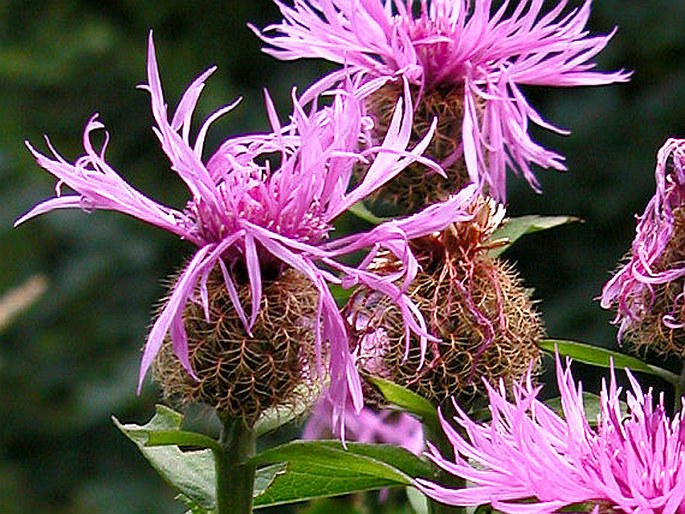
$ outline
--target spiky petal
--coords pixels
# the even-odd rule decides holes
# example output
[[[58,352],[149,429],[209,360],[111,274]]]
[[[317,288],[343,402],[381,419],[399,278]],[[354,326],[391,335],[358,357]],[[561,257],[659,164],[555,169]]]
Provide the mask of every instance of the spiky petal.
[[[604,287],[601,296],[601,305],[605,308],[617,308],[614,323],[619,325],[618,339],[634,324],[639,322],[652,309],[655,288],[675,281],[682,280],[685,276],[685,264],[682,260],[665,263],[661,261],[673,237],[676,224],[676,211],[685,208],[685,139],[669,139],[658,152],[655,174],[656,189],[643,214],[639,218],[629,260],[612,278]],[[666,306],[666,312],[661,312],[662,321],[668,328],[683,328],[685,321],[674,314],[680,310],[685,299],[685,291],[681,291],[676,297],[672,305]]]
[[[617,512],[673,514],[685,512],[685,425],[682,411],[671,420],[666,414],[661,396],[655,406],[651,390],[645,394],[630,373],[632,390],[627,393],[628,415],[621,412],[621,389],[617,387],[613,369],[609,385],[603,384],[600,399],[600,411],[596,420],[587,419],[583,403],[582,384],[576,384],[570,370],[570,361],[564,369],[557,356],[557,378],[563,411],[562,417],[538,399],[539,388],[533,386],[529,379],[515,387],[511,402],[504,388],[489,387],[489,399],[492,421],[484,424],[473,421],[456,405],[456,430],[442,417],[441,424],[454,449],[455,459],[446,459],[432,446],[429,456],[438,466],[470,483],[465,489],[453,489],[425,480],[417,480],[418,487],[432,498],[450,505],[473,506],[491,503],[496,510],[513,513],[541,513],[554,512],[571,505],[586,504],[588,512],[596,504]]]
[[[523,0],[513,6],[507,1],[498,6],[491,0],[422,0],[416,9],[413,0],[294,0],[292,7],[276,0],[284,19],[281,23],[268,26],[262,31],[252,28],[269,46],[264,51],[280,59],[320,58],[344,65],[346,69],[322,80],[325,84],[346,73],[358,73],[378,86],[402,76],[422,91],[448,87],[463,90],[462,150],[472,182],[486,183],[492,195],[502,202],[506,196],[506,167],[510,166],[535,188],[539,187],[531,165],[564,170],[563,157],[535,143],[527,131],[530,123],[561,133],[565,132],[544,120],[528,102],[520,86],[589,86],[628,81],[630,74],[622,70],[608,73],[595,71],[594,57],[604,49],[613,35],[589,36],[586,28],[592,1],[586,0],[579,8],[567,9],[567,0],[557,1],[552,7],[543,7],[542,0]]]
[[[387,410],[375,410],[365,406],[360,412],[356,413],[350,409],[345,418],[345,440],[366,443],[381,443],[398,445],[417,455],[424,450],[424,440],[421,422],[406,413]],[[338,428],[331,426],[331,404],[325,396],[316,405],[303,431],[303,439],[325,439],[338,432]]]

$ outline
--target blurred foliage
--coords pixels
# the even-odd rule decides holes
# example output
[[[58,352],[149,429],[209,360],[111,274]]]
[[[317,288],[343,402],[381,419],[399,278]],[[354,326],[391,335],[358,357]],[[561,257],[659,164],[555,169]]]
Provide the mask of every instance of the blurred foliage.
[[[169,490],[146,465],[130,443],[111,424],[110,415],[135,423],[149,418],[158,393],[148,384],[140,397],[135,395],[139,357],[153,306],[164,293],[163,279],[179,268],[192,249],[172,236],[116,214],[54,213],[13,230],[13,220],[51,192],[55,183],[34,164],[21,142],[27,139],[44,151],[44,132],[68,159],[79,155],[82,127],[96,111],[113,135],[108,158],[134,185],[164,203],[182,208],[186,196],[181,182],[170,172],[152,132],[148,96],[134,87],[144,81],[147,31],[154,29],[162,77],[169,103],[173,105],[191,78],[215,63],[219,69],[209,82],[198,111],[201,117],[241,95],[244,102],[210,132],[209,149],[226,135],[266,128],[262,89],[268,86],[282,115],[289,113],[291,87],[304,87],[326,68],[323,63],[279,63],[260,53],[260,43],[244,25],[248,20],[261,27],[279,17],[270,0],[179,1],[160,2],[63,0],[58,2],[7,0],[0,2],[0,186],[1,295],[38,273],[46,275],[49,289],[39,302],[0,334],[0,513],[100,514],[182,512]],[[620,27],[608,50],[599,57],[600,69],[630,68],[636,71],[632,83],[602,88],[562,90],[528,89],[532,103],[551,121],[573,130],[569,138],[536,131],[538,140],[567,156],[568,173],[540,172],[544,195],[533,194],[521,180],[510,181],[510,214],[569,214],[584,218],[585,224],[574,224],[525,238],[508,253],[540,300],[550,336],[613,346],[616,333],[594,299],[632,239],[635,214],[641,212],[652,193],[656,150],[668,136],[685,136],[685,102],[678,94],[685,89],[685,3],[669,1],[604,0],[593,4],[592,26],[597,33]]]

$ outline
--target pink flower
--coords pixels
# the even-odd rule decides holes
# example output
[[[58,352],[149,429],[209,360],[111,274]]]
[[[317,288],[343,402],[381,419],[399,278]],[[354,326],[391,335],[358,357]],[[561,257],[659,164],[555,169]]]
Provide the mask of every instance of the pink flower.
[[[402,76],[421,91],[451,88],[463,92],[462,150],[472,183],[486,183],[495,198],[503,202],[506,196],[505,171],[507,165],[522,174],[535,190],[540,190],[531,165],[564,170],[563,157],[535,143],[527,132],[530,123],[561,133],[567,133],[544,120],[526,100],[520,86],[530,85],[559,87],[601,85],[629,80],[630,74],[624,71],[609,73],[592,71],[595,66],[592,60],[608,43],[615,31],[603,36],[589,36],[586,26],[590,13],[591,0],[586,0],[580,8],[567,10],[567,0],[559,1],[546,11],[541,0],[523,0],[512,6],[508,0],[495,10],[492,0],[420,0],[420,10],[413,0],[294,0],[292,8],[276,0],[285,19],[280,23],[266,27],[263,32],[253,29],[270,47],[264,51],[280,59],[321,58],[344,65],[345,69],[323,80],[325,84],[348,73],[356,73],[378,86]]]
[[[288,124],[282,127],[268,94],[265,101],[273,132],[230,138],[206,162],[202,160],[204,140],[211,123],[236,106],[236,102],[213,113],[200,128],[194,141],[190,137],[192,114],[212,67],[192,82],[181,99],[170,122],[150,34],[146,90],[150,93],[157,137],[174,170],[189,188],[190,199],[182,211],[161,205],[133,188],[104,160],[108,136],[101,150],[93,147],[90,134],[104,127],[95,116],[87,123],[83,138],[85,154],[70,164],[47,141],[53,156],[46,156],[28,145],[39,165],[58,179],[55,197],[42,202],[18,220],[17,224],[54,209],[77,208],[89,211],[103,209],[119,211],[164,229],[194,244],[198,248],[177,281],[150,332],[142,356],[139,386],[169,333],[176,356],[192,376],[193,372],[189,359],[183,315],[187,302],[200,302],[208,316],[207,282],[210,272],[219,266],[234,307],[248,334],[257,317],[261,301],[263,268],[280,270],[287,265],[299,271],[315,285],[319,294],[319,316],[315,323],[317,354],[322,367],[321,350],[327,345],[331,393],[338,417],[344,416],[346,398],[351,397],[357,412],[363,405],[360,381],[351,354],[345,325],[328,284],[339,284],[348,288],[360,283],[391,296],[401,308],[409,330],[420,335],[425,346],[426,334],[423,319],[392,278],[378,277],[366,269],[369,259],[382,248],[394,252],[407,266],[399,276],[410,282],[417,267],[405,240],[469,216],[465,211],[471,189],[423,214],[381,225],[370,232],[328,242],[335,218],[418,159],[436,167],[420,156],[428,139],[408,151],[412,107],[399,102],[388,137],[376,148],[364,143],[368,121],[356,96],[350,92],[356,86],[349,82],[335,96],[330,106],[317,109],[314,100],[308,113],[293,94],[294,110]],[[234,273],[240,269],[246,270],[251,289],[251,309],[247,313],[238,298]],[[364,249],[371,249],[371,256],[357,267],[338,262],[337,257]],[[370,163],[362,181],[350,189],[352,168],[361,161]],[[76,194],[62,194],[61,188],[66,185]]]
[[[683,279],[685,275],[685,262],[679,259],[674,262],[662,262],[668,247],[675,235],[676,223],[676,213],[685,207],[685,139],[669,139],[658,152],[655,174],[656,191],[638,222],[629,260],[612,278],[604,287],[601,296],[601,305],[605,308],[616,306],[617,311],[614,323],[619,324],[619,339],[635,323],[642,319],[652,308],[655,295],[655,287]],[[682,309],[685,295],[681,284],[681,291],[667,308],[668,312],[662,313],[661,320],[665,326],[672,329],[685,327],[685,320],[679,318],[677,312]]]
[[[360,412],[356,413],[350,409],[344,419],[345,423],[344,430],[346,440],[364,443],[380,443],[398,445],[419,456],[424,448],[424,442],[422,426],[420,421],[405,413],[388,410],[375,410],[365,406]],[[324,397],[318,402],[303,431],[303,439],[325,439],[336,433],[337,429],[331,426],[331,403]]]
[[[617,386],[613,370],[609,387],[604,382],[600,397],[600,411],[596,420],[587,419],[583,404],[582,384],[575,384],[568,364],[564,370],[557,357],[557,377],[563,411],[563,418],[537,398],[539,388],[532,386],[530,378],[513,389],[513,401],[509,401],[502,385],[499,391],[489,386],[489,398],[492,421],[486,424],[475,423],[456,406],[458,431],[443,418],[441,424],[457,456],[454,461],[446,459],[432,446],[429,456],[439,467],[469,482],[465,489],[451,489],[422,479],[416,480],[422,491],[438,501],[452,505],[478,505],[491,503],[495,509],[513,513],[556,512],[567,506],[586,503],[609,511],[669,514],[685,512],[685,425],[682,418],[684,410],[669,420],[663,405],[663,397],[654,405],[651,389],[645,395],[635,379],[628,374],[633,389],[627,393],[628,414],[621,413],[620,390]]]

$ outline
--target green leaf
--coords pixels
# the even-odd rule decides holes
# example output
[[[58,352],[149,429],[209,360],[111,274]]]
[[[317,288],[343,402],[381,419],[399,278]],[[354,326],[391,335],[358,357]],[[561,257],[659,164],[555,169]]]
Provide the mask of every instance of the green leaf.
[[[600,367],[609,368],[612,361],[615,368],[620,369],[627,369],[657,376],[674,385],[678,383],[680,379],[678,375],[659,367],[646,363],[638,358],[600,347],[574,341],[549,339],[539,341],[538,344],[541,349],[553,354],[557,351],[561,355],[570,357],[575,360],[587,364],[594,365]]]
[[[168,441],[172,436],[171,432],[186,433],[180,430],[182,419],[180,414],[159,404],[156,408],[156,415],[145,425],[123,424],[113,417],[114,424],[132,441],[136,444],[141,452],[165,481],[170,484],[192,503],[207,510],[213,510],[215,503],[215,489],[214,458],[209,449],[184,451],[177,446],[148,446],[149,440],[157,438],[162,441]]]
[[[199,505],[189,498],[184,495],[179,493],[174,499],[189,509],[185,514],[213,514],[213,509],[209,510]]]
[[[348,210],[357,217],[374,225],[378,225],[392,218],[382,218],[377,216],[370,211],[363,202],[358,202],[349,208]]]
[[[178,446],[195,447],[217,451],[221,451],[220,447],[214,439],[203,434],[193,432],[178,430],[160,430],[149,432],[145,446],[149,447],[162,446]]]
[[[370,376],[364,377],[374,385],[388,402],[420,418],[425,425],[437,430],[441,430],[437,410],[430,402],[421,396],[399,385],[387,380],[378,377]]]
[[[311,502],[307,509],[302,512],[302,514],[329,514],[333,512],[337,514],[363,514],[357,508],[348,501],[332,499],[322,499],[317,501]]]
[[[429,464],[404,449],[391,445],[379,445],[355,443],[348,443],[346,450],[339,441],[296,441],[264,451],[251,460],[257,467],[277,463],[288,463],[285,471],[277,474],[265,491],[255,497],[255,507],[264,507],[383,488],[408,485],[412,483],[412,477],[432,477],[432,469]]]
[[[581,219],[573,216],[549,216],[529,215],[518,217],[505,219],[503,223],[493,234],[490,238],[492,242],[499,241],[506,241],[503,245],[492,249],[489,253],[492,257],[499,256],[515,242],[525,235],[549,229],[566,224],[583,221]]]
[[[254,491],[253,495],[256,497],[262,495],[272,484],[277,477],[287,471],[287,464],[282,462],[260,468],[256,474],[254,485]]]
[[[344,288],[337,284],[330,284],[329,288],[334,299],[339,307],[343,307],[348,301],[354,290],[352,287]]]
[[[596,419],[598,414],[600,413],[600,397],[595,394],[584,391],[582,396],[584,408],[586,415],[586,419],[590,422]],[[555,397],[544,401],[544,403],[562,417],[564,417],[564,413],[561,401],[561,397]]]
[[[429,514],[429,510],[428,499],[422,492],[417,489],[413,487],[407,487],[406,491],[409,502],[415,514]]]

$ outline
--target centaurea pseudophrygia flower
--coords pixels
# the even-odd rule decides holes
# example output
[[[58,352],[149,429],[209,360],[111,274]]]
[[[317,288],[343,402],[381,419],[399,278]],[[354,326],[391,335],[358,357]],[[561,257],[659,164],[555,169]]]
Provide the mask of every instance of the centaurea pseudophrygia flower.
[[[655,173],[656,191],[638,222],[628,261],[603,288],[600,305],[605,308],[617,308],[614,323],[619,324],[619,340],[625,335],[638,346],[646,345],[664,351],[685,351],[684,329],[685,325],[685,139],[669,139],[658,153]]]
[[[443,405],[453,397],[463,406],[484,394],[483,381],[495,382],[502,379],[509,385],[517,381],[542,358],[537,342],[544,337],[544,329],[530,292],[524,285],[513,266],[493,256],[492,251],[498,244],[492,237],[505,215],[505,209],[490,198],[478,196],[468,208],[475,216],[466,222],[453,224],[448,229],[408,242],[421,268],[406,293],[424,316],[429,332],[437,339],[429,347],[425,366],[418,365],[425,358],[417,345],[410,345],[408,353],[401,313],[385,297],[372,290],[360,288],[354,292],[346,308],[359,367],[367,374],[385,379],[406,387],[437,405]],[[371,265],[380,274],[391,273],[402,265],[391,255],[380,255]]]
[[[455,117],[449,123],[461,125],[461,139],[449,155],[431,155],[446,168],[457,159],[463,159],[471,182],[487,184],[491,195],[502,201],[506,198],[505,172],[507,165],[522,174],[535,190],[540,188],[530,165],[563,170],[563,158],[533,141],[528,131],[530,123],[561,133],[565,132],[544,120],[529,103],[522,91],[522,86],[592,86],[627,81],[630,75],[623,70],[609,73],[594,71],[594,57],[605,48],[615,31],[607,35],[590,36],[586,27],[592,1],[586,0],[579,8],[567,9],[567,0],[548,3],[538,0],[495,3],[490,0],[296,0],[290,5],[276,0],[284,18],[281,23],[268,26],[262,32],[252,28],[270,46],[264,51],[280,59],[321,58],[344,65],[345,69],[334,73],[321,83],[328,82],[352,73],[363,75],[365,80],[380,85],[402,77],[414,85],[417,109],[425,102],[442,106],[432,112]]]
[[[456,455],[455,460],[443,458],[436,448],[431,448],[430,458],[447,472],[468,481],[465,489],[452,489],[424,480],[418,480],[419,487],[432,498],[450,505],[478,505],[491,503],[496,510],[513,513],[557,512],[567,506],[585,504],[580,509],[590,511],[593,507],[612,512],[673,514],[685,512],[685,425],[682,411],[670,419],[664,408],[662,395],[655,405],[651,390],[644,393],[635,379],[628,373],[633,390],[627,392],[627,415],[621,411],[621,388],[617,387],[613,369],[609,386],[604,383],[600,396],[600,409],[596,420],[587,419],[583,403],[582,384],[574,381],[568,364],[564,370],[557,356],[557,378],[563,411],[562,417],[537,398],[540,388],[532,385],[530,379],[514,388],[512,402],[503,388],[489,387],[489,401],[492,421],[484,424],[473,421],[456,405],[458,431],[444,418],[440,421]]]
[[[343,415],[346,398],[351,397],[358,411],[363,403],[360,382],[349,350],[345,325],[329,287],[331,283],[349,287],[360,283],[392,296],[406,316],[407,330],[425,334],[424,321],[394,281],[377,277],[361,263],[357,268],[338,262],[339,256],[369,248],[372,254],[382,248],[393,252],[407,265],[398,277],[410,282],[417,266],[404,241],[408,238],[437,230],[455,220],[469,218],[462,208],[472,191],[467,191],[423,214],[384,224],[367,233],[349,236],[342,241],[328,241],[334,219],[421,156],[426,143],[407,150],[411,121],[411,106],[398,106],[391,130],[380,146],[370,147],[364,143],[367,121],[354,94],[339,90],[330,106],[317,110],[314,100],[308,113],[293,94],[294,109],[289,124],[281,125],[268,95],[266,105],[273,131],[269,133],[237,137],[226,140],[210,158],[203,161],[203,146],[210,124],[236,104],[219,109],[202,124],[193,142],[191,136],[191,116],[211,69],[198,76],[186,90],[170,120],[164,98],[151,35],[145,88],[150,94],[156,134],[171,166],[188,187],[191,197],[182,211],[159,204],[130,186],[105,159],[106,139],[102,149],[96,149],[91,141],[92,133],[104,127],[95,116],[87,123],[83,138],[85,154],[72,163],[61,157],[48,141],[52,156],[45,155],[28,145],[39,165],[58,179],[56,197],[44,201],[20,218],[16,224],[49,211],[62,208],[105,209],[122,212],[167,230],[196,246],[195,253],[178,277],[147,338],[141,362],[140,385],[167,337],[171,338],[174,353],[189,374],[194,375],[188,353],[188,341],[184,319],[184,307],[191,302],[201,305],[209,318],[207,282],[214,269],[220,271],[234,311],[226,314],[240,318],[248,335],[259,314],[264,277],[287,268],[296,270],[315,286],[319,296],[316,319],[312,321],[320,368],[325,360],[329,367],[331,394],[338,414]],[[252,309],[246,312],[237,294],[239,275],[248,277]],[[368,173],[355,188],[348,187],[353,167],[360,161],[368,162]],[[61,187],[68,186],[76,194],[62,194]]]

